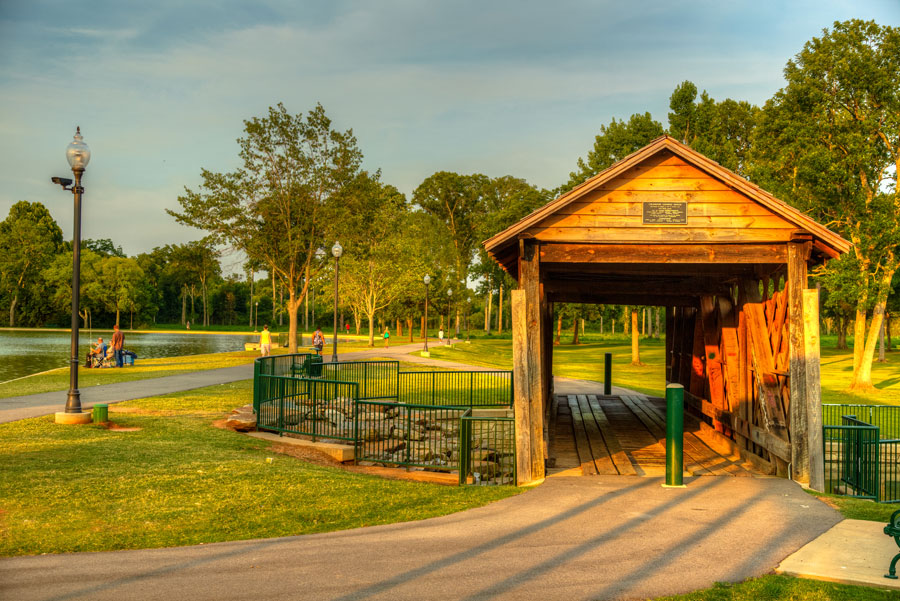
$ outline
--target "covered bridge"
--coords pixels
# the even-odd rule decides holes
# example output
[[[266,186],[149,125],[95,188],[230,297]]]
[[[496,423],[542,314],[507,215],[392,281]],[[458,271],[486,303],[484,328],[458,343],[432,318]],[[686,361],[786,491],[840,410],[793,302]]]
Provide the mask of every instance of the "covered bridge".
[[[519,484],[543,478],[547,448],[546,417],[552,392],[552,302],[665,306],[666,310],[666,381],[685,386],[686,407],[740,447],[742,454],[767,470],[822,489],[823,469],[818,351],[818,293],[808,287],[807,269],[850,250],[851,245],[840,236],[741,177],[667,136],[663,136],[484,242],[485,249],[519,284],[512,296],[514,377]]]

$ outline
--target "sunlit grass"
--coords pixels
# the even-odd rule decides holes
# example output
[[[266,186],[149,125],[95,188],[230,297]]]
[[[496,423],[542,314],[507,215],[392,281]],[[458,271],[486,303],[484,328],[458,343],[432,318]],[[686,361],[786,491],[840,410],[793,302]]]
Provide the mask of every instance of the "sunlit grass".
[[[161,547],[311,533],[427,518],[481,505],[519,492],[509,487],[450,487],[382,479],[313,464],[268,451],[269,443],[210,426],[230,409],[250,402],[252,384],[247,381],[117,404],[110,408],[111,419],[120,426],[142,428],[131,432],[108,430],[98,426],[60,426],[47,416],[0,425],[0,555],[14,555]]]
[[[653,601],[885,601],[898,598],[897,590],[892,591],[867,587],[844,585],[777,575],[767,575],[738,583],[718,583],[712,588],[682,595],[659,597]]]

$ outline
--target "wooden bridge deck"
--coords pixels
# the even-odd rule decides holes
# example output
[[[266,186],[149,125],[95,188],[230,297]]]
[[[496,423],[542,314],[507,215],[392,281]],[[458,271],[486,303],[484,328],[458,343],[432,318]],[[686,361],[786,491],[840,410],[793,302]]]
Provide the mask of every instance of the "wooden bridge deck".
[[[591,475],[595,474],[661,476],[665,474],[665,400],[641,395],[601,396],[603,395],[557,395],[553,400],[549,425],[549,475]],[[720,435],[706,431],[693,416],[685,414],[684,469],[687,475],[751,476],[759,473],[750,465],[742,462],[739,456]]]

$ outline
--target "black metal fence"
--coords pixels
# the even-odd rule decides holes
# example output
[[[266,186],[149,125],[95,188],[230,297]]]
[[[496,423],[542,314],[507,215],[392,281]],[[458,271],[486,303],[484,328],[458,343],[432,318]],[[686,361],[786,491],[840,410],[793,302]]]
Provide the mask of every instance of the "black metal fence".
[[[826,492],[890,503],[900,502],[900,440],[897,433],[900,428],[900,406],[837,405],[823,405],[823,434]]]

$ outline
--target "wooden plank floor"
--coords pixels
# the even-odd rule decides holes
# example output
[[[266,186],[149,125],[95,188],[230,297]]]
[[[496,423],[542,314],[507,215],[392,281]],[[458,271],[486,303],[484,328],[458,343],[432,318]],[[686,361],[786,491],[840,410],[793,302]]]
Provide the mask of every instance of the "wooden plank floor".
[[[551,419],[549,475],[581,475],[608,474],[660,476],[665,474],[665,400],[638,395],[605,396],[600,395],[557,395],[552,405],[556,413]],[[685,416],[684,465],[686,475],[750,476],[755,473],[752,466],[742,463],[735,457],[725,457],[713,450],[693,433],[700,426],[692,417]]]

